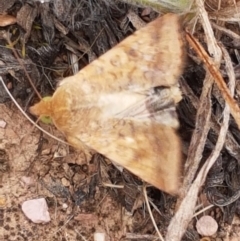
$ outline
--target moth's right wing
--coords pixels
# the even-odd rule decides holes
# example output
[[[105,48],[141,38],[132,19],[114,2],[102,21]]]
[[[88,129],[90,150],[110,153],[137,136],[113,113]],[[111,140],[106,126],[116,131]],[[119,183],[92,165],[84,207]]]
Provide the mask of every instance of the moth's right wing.
[[[174,14],[167,14],[154,20],[127,38],[84,68],[74,76],[81,82],[82,88],[86,94],[91,94],[98,90],[102,92],[110,93],[119,92],[124,90],[135,91],[141,91],[149,89],[153,87],[162,86],[171,86],[176,84],[182,72],[184,64],[184,44],[178,16]]]

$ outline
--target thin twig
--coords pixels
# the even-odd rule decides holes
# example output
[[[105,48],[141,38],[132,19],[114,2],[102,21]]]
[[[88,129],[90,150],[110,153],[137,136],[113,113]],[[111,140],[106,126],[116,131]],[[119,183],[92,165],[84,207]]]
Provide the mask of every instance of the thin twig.
[[[79,233],[77,229],[74,229],[74,230],[84,241],[88,241],[88,239],[86,239],[80,232]]]
[[[191,186],[181,204],[177,212],[171,222],[168,228],[168,232],[166,237],[166,241],[176,241],[180,240],[184,233],[186,229],[188,224],[192,218],[194,209],[197,199],[198,193],[200,188],[203,184],[210,169],[213,165],[217,159],[223,147],[227,133],[229,124],[230,114],[230,108],[226,103],[223,113],[223,120],[215,148],[214,149],[199,172],[196,179]],[[229,80],[230,95],[233,95],[235,86],[235,76],[231,73],[233,73],[233,68],[231,64],[230,58],[226,50],[222,48],[224,55],[223,55],[225,60],[226,68],[228,74]]]
[[[149,204],[146,190],[146,186],[143,187],[143,192],[145,199],[146,204],[148,209],[149,214],[155,229],[158,235],[160,240],[163,241],[164,241],[164,240],[160,232],[159,231],[154,218],[152,214],[152,212]]]
[[[212,208],[213,207],[215,206],[211,204],[212,205],[209,205],[206,207],[200,210],[193,215],[193,217],[195,217],[199,215],[207,210]]]
[[[210,128],[211,106],[211,100],[210,96],[211,94],[212,84],[211,75],[207,74],[204,81],[202,93],[200,99],[200,104],[197,111],[195,127],[191,140],[188,152],[188,157],[185,164],[185,171],[184,169],[185,177],[183,183],[183,189],[181,195],[182,199],[186,194],[194,178],[200,162],[209,130]]]
[[[207,66],[207,70],[210,72],[222,94],[223,97],[229,106],[231,111],[231,113],[235,120],[237,124],[239,129],[240,129],[240,109],[236,101],[232,97],[227,86],[222,77],[219,71],[216,67],[214,63],[200,44],[193,36],[188,33],[187,32],[186,37],[189,43],[195,50],[200,57],[206,65]]]

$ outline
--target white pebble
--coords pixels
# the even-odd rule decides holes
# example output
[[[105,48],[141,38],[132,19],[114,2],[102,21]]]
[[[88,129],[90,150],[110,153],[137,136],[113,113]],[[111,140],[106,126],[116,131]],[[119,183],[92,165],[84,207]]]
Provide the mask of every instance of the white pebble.
[[[4,120],[0,119],[0,128],[3,128],[3,130],[6,126],[6,122]]]
[[[45,199],[43,198],[41,198],[37,199],[29,200],[22,203],[22,210],[24,213],[32,222],[37,223],[46,223],[50,221],[50,216],[48,211],[48,207]]]
[[[217,222],[211,216],[205,215],[198,220],[196,224],[196,228],[198,233],[203,236],[212,236],[217,232],[218,226]]]
[[[105,233],[95,232],[94,235],[94,241],[105,241]]]
[[[65,203],[63,203],[62,206],[63,209],[67,209],[68,207],[69,206]]]

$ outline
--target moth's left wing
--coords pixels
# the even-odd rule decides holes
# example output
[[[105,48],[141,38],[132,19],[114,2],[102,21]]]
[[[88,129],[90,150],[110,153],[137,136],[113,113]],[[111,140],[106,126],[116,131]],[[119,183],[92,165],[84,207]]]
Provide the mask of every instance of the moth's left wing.
[[[87,134],[81,135],[79,132],[67,137],[68,141],[74,146],[79,147],[79,143],[83,142],[90,147],[107,157],[115,163],[122,166],[145,181],[162,190],[173,195],[178,193],[179,187],[181,183],[182,163],[180,140],[176,133],[175,129],[171,127],[148,121],[125,120],[115,119],[110,119],[98,125],[102,128],[93,130],[88,129]]]

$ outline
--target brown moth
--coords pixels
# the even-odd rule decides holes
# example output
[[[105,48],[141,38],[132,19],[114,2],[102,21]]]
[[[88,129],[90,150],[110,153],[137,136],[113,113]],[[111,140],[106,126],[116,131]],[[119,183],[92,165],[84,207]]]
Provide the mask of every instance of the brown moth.
[[[104,155],[117,164],[122,166],[145,181],[162,190],[171,194],[177,194],[181,180],[181,168],[182,164],[180,139],[176,133],[178,126],[178,121],[175,106],[181,99],[181,93],[178,86],[178,79],[182,72],[184,63],[183,58],[183,44],[178,16],[171,14],[167,14],[150,23],[127,38],[119,44],[84,68],[75,75],[64,79],[51,98],[45,101],[41,101],[29,109],[31,113],[38,116],[50,116],[54,124],[66,137],[69,143],[79,149],[90,148]]]

